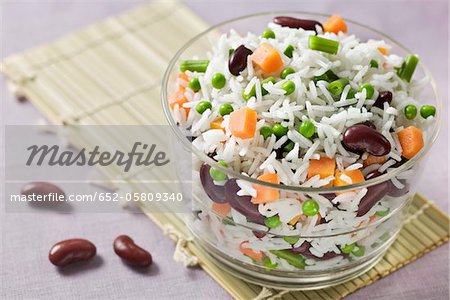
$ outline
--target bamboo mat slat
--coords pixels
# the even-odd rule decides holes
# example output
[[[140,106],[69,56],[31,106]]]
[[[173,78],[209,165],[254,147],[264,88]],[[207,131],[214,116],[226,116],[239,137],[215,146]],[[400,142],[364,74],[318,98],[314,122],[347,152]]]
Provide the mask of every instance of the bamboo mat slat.
[[[76,124],[89,125],[133,125],[166,124],[160,103],[160,83],[164,70],[173,54],[190,38],[209,26],[185,6],[175,1],[161,1],[142,6],[65,36],[56,41],[7,58],[2,63],[1,69],[10,83],[53,123],[67,125]],[[281,299],[340,299],[360,288],[368,285],[419,258],[449,240],[449,216],[418,193],[413,200],[407,220],[397,239],[377,265],[366,273],[346,283],[321,290],[289,292],[268,290],[274,296],[279,294]],[[201,267],[236,299],[252,299],[261,292],[261,287],[243,281],[230,275],[213,263],[203,250],[193,242],[186,244],[191,253],[199,258]],[[148,207],[142,206],[143,210],[156,225],[162,228],[170,224],[185,238],[190,236],[180,217],[175,214],[149,212]],[[135,192],[145,191],[146,186],[138,182],[137,177],[128,183]],[[82,137],[71,140],[72,145],[85,148],[92,142]],[[121,178],[120,170],[111,167],[104,174],[111,178]],[[119,146],[122,136],[112,133]]]

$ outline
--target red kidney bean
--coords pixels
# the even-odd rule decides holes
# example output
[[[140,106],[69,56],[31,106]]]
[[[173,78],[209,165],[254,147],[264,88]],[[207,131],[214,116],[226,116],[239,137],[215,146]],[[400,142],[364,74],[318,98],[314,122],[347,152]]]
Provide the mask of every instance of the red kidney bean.
[[[61,241],[53,245],[49,252],[49,258],[50,262],[56,266],[61,267],[77,262],[81,261],[85,261],[90,259],[96,255],[96,248],[94,244],[89,241],[84,239],[77,239],[70,239]]]
[[[375,130],[376,130],[376,127],[373,122],[369,121],[366,121],[362,123],[358,123],[366,126],[367,126]]]
[[[376,100],[373,105],[374,106],[379,108],[382,109],[384,108],[384,103],[386,102],[390,104],[392,100],[393,94],[392,96],[392,92],[388,91],[384,91],[380,92]]]
[[[404,183],[404,187],[400,189],[395,186],[392,182],[393,181],[389,181],[390,184],[389,189],[388,195],[392,197],[400,197],[408,193],[410,189],[410,186],[405,179],[398,179],[403,185]]]
[[[347,149],[353,152],[358,153],[368,152],[369,153],[376,156],[383,156],[388,154],[391,150],[391,146],[389,142],[382,134],[371,128],[365,125],[360,124],[356,124],[346,129],[343,136],[343,143]]]
[[[241,189],[237,184],[235,179],[231,179],[225,184],[225,188],[226,198],[231,207],[238,211],[240,213],[247,217],[251,221],[260,224],[264,224],[264,217],[259,213],[258,209],[258,205],[251,203],[251,196],[240,196],[236,193]]]
[[[367,188],[368,190],[366,194],[361,200],[358,206],[357,217],[363,216],[364,215],[379,201],[384,197],[385,197],[389,190],[389,183],[390,182],[387,181],[371,186]]]
[[[203,164],[200,169],[199,174],[200,172],[200,176],[201,182],[205,192],[213,202],[220,203],[222,204],[227,202],[225,192],[225,188],[224,186],[216,185],[210,175],[209,171],[211,167],[207,164]]]
[[[134,266],[145,267],[149,267],[152,263],[152,257],[150,253],[137,245],[134,242],[129,236],[125,235],[120,235],[114,240],[113,247],[116,254],[127,263]]]
[[[238,76],[242,70],[243,72],[247,66],[247,57],[253,53],[250,49],[246,48],[244,45],[240,45],[239,47],[234,50],[229,59],[229,61],[228,65],[230,73],[234,75],[234,76]]]
[[[316,31],[316,25],[320,26],[323,30],[323,27],[321,23],[317,21],[313,20],[300,19],[292,17],[284,16],[278,16],[273,19],[274,23],[284,27],[294,28],[298,29],[301,28],[305,30],[312,30]]]
[[[62,195],[66,196],[62,189],[55,185],[51,183],[47,182],[42,182],[38,181],[36,182],[32,182],[28,183],[22,187],[21,192],[22,195],[27,196],[33,195],[33,194],[42,196],[52,194],[58,195]],[[57,200],[58,196],[56,196]],[[59,201],[54,201],[57,202]]]
[[[295,254],[301,254],[306,257],[318,260],[327,260],[338,256],[342,256],[344,254],[338,254],[332,251],[324,253],[323,257],[319,257],[311,253],[310,248],[311,248],[311,244],[305,240],[300,247],[294,248],[291,249],[291,252]]]
[[[260,238],[260,239],[266,236],[266,232],[262,231],[258,231],[255,230],[251,232],[253,233],[255,237]]]

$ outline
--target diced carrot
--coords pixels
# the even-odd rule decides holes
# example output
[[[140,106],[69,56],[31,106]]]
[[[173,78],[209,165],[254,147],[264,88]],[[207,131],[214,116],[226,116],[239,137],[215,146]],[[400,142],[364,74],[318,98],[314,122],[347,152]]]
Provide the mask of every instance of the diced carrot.
[[[263,43],[258,47],[252,55],[252,62],[258,69],[262,71],[263,76],[266,77],[272,75],[277,75],[283,67],[283,61],[279,53],[274,47],[267,43]]]
[[[231,210],[231,206],[227,203],[222,203],[224,204],[213,202],[212,207],[213,212],[222,217],[226,217],[230,212]]]
[[[223,117],[219,118],[215,120],[210,123],[210,128],[213,129],[222,129],[225,133],[225,129],[222,126],[223,118],[221,118]]]
[[[330,176],[334,175],[336,165],[335,160],[324,156],[317,160],[313,159],[309,161],[309,164],[308,173],[307,177],[310,178],[316,175],[320,175],[320,178],[323,179]]]
[[[184,94],[185,90],[184,87],[180,87],[180,89],[176,92],[171,95],[168,100],[170,107],[173,111],[175,105],[178,104],[180,108],[183,108],[182,105],[188,101],[185,96]],[[188,108],[184,108],[185,109],[187,114],[188,114],[190,109]]]
[[[389,50],[387,48],[383,47],[378,47],[377,49],[381,54],[386,56],[387,55],[389,54]]]
[[[323,24],[323,28],[325,32],[332,32],[336,34],[338,34],[340,31],[344,33],[347,33],[347,25],[341,17],[337,15],[333,15]]]
[[[257,193],[257,196],[252,198],[251,201],[252,203],[257,204],[273,202],[279,199],[279,190],[273,188],[267,187],[260,185],[254,184],[253,186]],[[277,174],[273,173],[267,173],[258,177],[257,179],[263,181],[271,183],[279,184],[279,179]]]
[[[402,149],[402,156],[408,159],[410,159],[414,156],[423,148],[424,144],[423,135],[421,130],[414,126],[410,126],[405,128],[398,133],[398,138],[400,142]]]
[[[343,186],[364,182],[365,180],[363,173],[359,170],[351,170],[349,171],[345,171],[336,173],[334,184],[334,186]]]
[[[251,138],[255,135],[257,119],[257,114],[255,110],[245,107],[238,110],[234,111],[230,114],[229,127],[232,134],[236,137],[244,139]]]
[[[248,244],[249,242],[247,241],[243,241],[239,246],[239,250],[245,255],[253,259],[253,260],[260,261],[263,259],[263,254],[261,251],[257,252],[250,248],[244,247],[244,244]]]
[[[364,167],[366,167],[373,164],[382,164],[386,162],[386,156],[375,156],[371,154],[369,154],[365,160],[363,162]]]

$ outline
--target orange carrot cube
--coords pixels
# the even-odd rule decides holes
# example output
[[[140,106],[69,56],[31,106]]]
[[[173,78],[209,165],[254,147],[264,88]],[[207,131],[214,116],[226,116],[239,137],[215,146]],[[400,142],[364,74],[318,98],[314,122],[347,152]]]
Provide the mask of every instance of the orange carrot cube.
[[[350,170],[352,171],[348,171],[338,172],[335,177],[334,186],[345,186],[362,182],[366,181],[365,180],[363,173],[359,170]]]
[[[176,92],[169,96],[168,101],[171,109],[173,110],[175,105],[178,104],[180,108],[181,108],[185,109],[187,114],[188,114],[190,109],[188,108],[183,108],[182,105],[188,101],[184,94],[185,90],[183,87],[179,87],[181,88]]]
[[[267,43],[263,43],[258,47],[252,55],[252,61],[255,66],[261,71],[264,77],[270,76],[271,75],[275,75],[279,73],[284,65],[280,55],[274,47]]]
[[[307,177],[310,178],[316,175],[320,175],[320,178],[323,179],[328,177],[334,175],[336,164],[335,160],[324,156],[325,157],[322,157],[318,160],[310,160],[309,163],[308,173]]]
[[[325,32],[331,32],[337,34],[340,32],[347,33],[347,25],[341,17],[337,15],[333,15],[323,24],[323,28]]]
[[[257,196],[251,199],[251,203],[257,204],[273,202],[279,199],[279,190],[273,188],[267,187],[260,185],[254,184],[253,186],[257,193]],[[258,177],[257,179],[263,181],[271,183],[277,184],[281,183],[279,181],[278,175],[274,173],[267,173]]]
[[[371,154],[369,154],[365,160],[363,162],[364,167],[366,167],[373,164],[382,164],[386,162],[386,156],[375,156]]]
[[[245,107],[238,110],[234,111],[230,114],[229,127],[230,131],[234,136],[239,138],[246,139],[254,137],[256,129],[257,115],[256,111],[246,107]]]
[[[402,149],[402,156],[408,159],[410,159],[416,155],[424,146],[423,134],[421,130],[414,126],[410,126],[405,128],[398,133],[398,138],[400,142]]]

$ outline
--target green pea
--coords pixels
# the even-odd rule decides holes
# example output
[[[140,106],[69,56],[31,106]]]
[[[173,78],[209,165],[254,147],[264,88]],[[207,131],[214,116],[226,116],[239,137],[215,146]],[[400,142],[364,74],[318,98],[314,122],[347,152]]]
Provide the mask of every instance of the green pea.
[[[359,91],[360,92],[362,92],[365,88],[366,92],[366,99],[371,99],[373,97],[374,93],[374,87],[369,83],[364,83],[361,87]]]
[[[269,82],[272,82],[274,85],[276,82],[276,78],[272,76],[269,77],[265,79],[261,82],[261,88],[262,94],[263,96],[269,93],[268,92],[268,91],[263,88],[263,85]]]
[[[284,151],[287,152],[291,152],[289,151],[293,150],[295,143],[293,141],[289,141],[283,148]]]
[[[353,244],[345,245],[345,246],[341,248],[341,251],[346,254],[347,254],[351,253],[354,249],[355,247],[355,243],[351,243]]]
[[[360,257],[364,255],[365,253],[365,247],[363,246],[356,245],[357,249],[352,251],[353,255],[357,257]]]
[[[372,68],[378,68],[378,66],[379,66],[377,61],[372,59],[370,62],[371,69]]]
[[[198,92],[201,88],[201,86],[198,78],[195,77],[190,80],[188,84],[189,88],[191,88],[194,92]]]
[[[306,265],[304,256],[300,254],[297,254],[293,253],[289,250],[270,250],[270,252],[280,258],[285,260],[291,265],[295,267],[300,269],[304,269]]]
[[[275,136],[279,137],[279,138],[287,134],[288,130],[288,128],[281,125],[282,124],[276,123],[272,128],[273,134],[275,134]]]
[[[386,210],[382,211],[377,211],[375,214],[380,217],[385,217],[383,216],[389,215],[387,214],[391,211],[390,210],[388,207]]]
[[[436,108],[434,106],[430,105],[423,105],[420,110],[420,113],[422,117],[426,119],[427,118],[431,116],[435,116],[436,112]]]
[[[305,120],[299,126],[298,130],[300,134],[307,138],[311,138],[314,135],[315,131],[315,127],[313,123],[309,121]]]
[[[211,177],[214,181],[223,181],[227,179],[227,175],[223,172],[217,168],[213,167],[211,167],[209,171],[209,173]],[[225,163],[226,162],[220,161],[218,163],[225,167],[227,167],[227,164]]]
[[[319,207],[318,203],[314,200],[312,199],[308,199],[310,200],[307,200],[303,203],[302,208],[303,213],[307,216],[316,216],[319,211]]]
[[[212,78],[211,81],[213,87],[217,89],[220,89],[224,87],[226,83],[226,79],[224,75],[225,74],[219,73],[215,73]]]
[[[291,74],[295,73],[295,70],[293,68],[289,67],[287,68],[286,68],[282,71],[280,75],[281,79],[285,79],[289,74]]]
[[[292,58],[293,56],[294,46],[290,45],[288,45],[285,49],[283,53],[289,58]]]
[[[263,260],[263,263],[266,269],[267,270],[271,270],[277,267],[278,265],[278,263],[272,263],[272,262],[269,257],[265,257]]]
[[[246,101],[247,101],[252,97],[256,96],[256,89],[254,84],[250,92],[251,93],[246,94],[245,91],[245,89],[242,90],[242,96],[245,102]]]
[[[219,108],[219,114],[222,116],[228,115],[229,114],[234,111],[234,110],[231,104],[229,103],[223,103]]]
[[[275,34],[272,30],[268,29],[267,29],[262,33],[261,37],[263,38],[270,39],[274,39],[276,37]]]
[[[269,138],[273,133],[273,131],[271,127],[267,126],[264,126],[260,128],[260,133],[264,138],[265,139]]]
[[[203,114],[207,109],[211,109],[212,108],[212,104],[208,101],[202,101],[198,103],[196,107],[196,111],[200,114]]]
[[[407,120],[412,120],[416,117],[417,113],[417,107],[414,105],[406,105],[404,109],[404,114]]]
[[[293,245],[297,243],[299,239],[299,237],[295,236],[286,236],[282,239],[288,243]]]
[[[282,89],[286,92],[285,95],[289,95],[293,93],[295,90],[295,83],[293,81],[287,80],[289,81],[285,81],[280,87]]]
[[[233,54],[234,50],[233,48],[229,48],[228,53],[229,57]]]
[[[274,216],[266,218],[264,222],[267,227],[272,228],[272,229],[277,227],[281,225],[283,223],[280,220],[278,215],[274,215]]]

